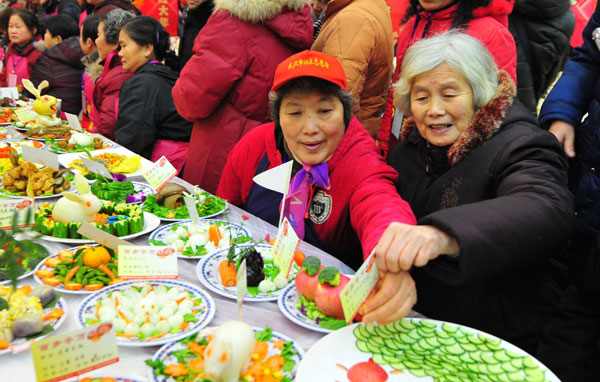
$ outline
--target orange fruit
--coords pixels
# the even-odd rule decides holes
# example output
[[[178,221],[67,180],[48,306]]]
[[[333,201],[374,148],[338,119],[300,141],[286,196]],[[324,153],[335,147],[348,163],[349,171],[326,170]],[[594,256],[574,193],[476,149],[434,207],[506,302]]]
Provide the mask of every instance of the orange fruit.
[[[84,251],[82,259],[84,265],[94,269],[99,267],[101,265],[110,262],[111,257],[107,250],[104,247],[98,246],[96,247],[92,247],[88,248]]]

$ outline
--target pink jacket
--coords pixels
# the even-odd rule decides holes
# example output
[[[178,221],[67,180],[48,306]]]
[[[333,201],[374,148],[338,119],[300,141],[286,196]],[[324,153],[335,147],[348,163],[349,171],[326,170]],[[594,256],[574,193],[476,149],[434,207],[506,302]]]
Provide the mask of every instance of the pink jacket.
[[[384,231],[391,222],[400,222],[408,224],[416,224],[415,218],[408,204],[398,194],[394,185],[398,175],[380,156],[373,140],[357,119],[353,118],[338,148],[328,163],[331,189],[315,191],[314,200],[319,198],[330,214],[317,223],[311,220],[322,245],[321,246],[343,254],[349,258],[339,258],[349,265],[360,265],[362,258],[357,259],[357,243],[362,247],[362,255],[366,258],[377,243]],[[217,194],[237,206],[244,208],[251,189],[254,184],[252,179],[265,152],[269,161],[269,169],[282,164],[282,156],[276,146],[273,122],[256,128],[246,135],[233,150],[222,175]],[[280,201],[275,201],[274,208],[278,208]]]
[[[13,72],[17,75],[17,85],[22,85],[22,79],[29,79],[34,65],[38,58],[42,53],[34,48],[33,43],[30,43],[23,51],[21,55],[16,50],[13,43],[9,43],[4,59],[4,68],[0,80],[0,86],[4,87],[8,87],[9,74]]]

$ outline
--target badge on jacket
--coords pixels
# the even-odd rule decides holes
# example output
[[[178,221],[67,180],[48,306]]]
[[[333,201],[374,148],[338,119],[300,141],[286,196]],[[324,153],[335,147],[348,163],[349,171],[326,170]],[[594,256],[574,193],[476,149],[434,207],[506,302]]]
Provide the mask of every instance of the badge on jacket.
[[[329,217],[331,213],[332,205],[332,199],[330,195],[326,194],[323,190],[318,190],[315,194],[312,200],[309,213],[310,220],[316,224],[321,224],[325,222]]]

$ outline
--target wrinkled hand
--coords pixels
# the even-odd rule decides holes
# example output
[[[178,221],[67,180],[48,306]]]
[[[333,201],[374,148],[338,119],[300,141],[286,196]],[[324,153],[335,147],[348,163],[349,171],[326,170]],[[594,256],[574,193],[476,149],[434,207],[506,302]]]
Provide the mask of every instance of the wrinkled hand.
[[[389,225],[383,234],[375,248],[377,265],[380,272],[389,272],[396,273],[402,271],[407,271],[413,266],[421,267],[426,265],[430,261],[442,254],[452,255],[459,253],[459,246],[456,240],[439,229],[432,226],[417,226],[394,222]]]
[[[375,289],[375,293],[369,297],[359,311],[363,315],[362,322],[366,323],[373,322],[380,324],[384,324],[398,320],[408,315],[417,300],[417,296],[415,283],[411,276],[408,272],[399,272],[397,273],[385,273],[381,274],[378,285]]]
[[[560,120],[556,120],[550,125],[549,132],[554,134],[563,147],[565,152],[567,156],[571,158],[575,157],[575,150],[574,146],[575,132],[574,128],[571,124]]]

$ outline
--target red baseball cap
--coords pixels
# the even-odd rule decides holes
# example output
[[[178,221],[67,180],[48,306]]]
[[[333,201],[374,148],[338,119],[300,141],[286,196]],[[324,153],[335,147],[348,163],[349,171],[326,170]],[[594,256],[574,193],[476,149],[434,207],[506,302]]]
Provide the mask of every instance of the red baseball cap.
[[[289,57],[283,61],[277,66],[271,91],[276,91],[285,83],[293,79],[306,76],[317,77],[333,83],[339,86],[347,92],[347,80],[341,63],[334,57],[318,51],[305,50]]]

